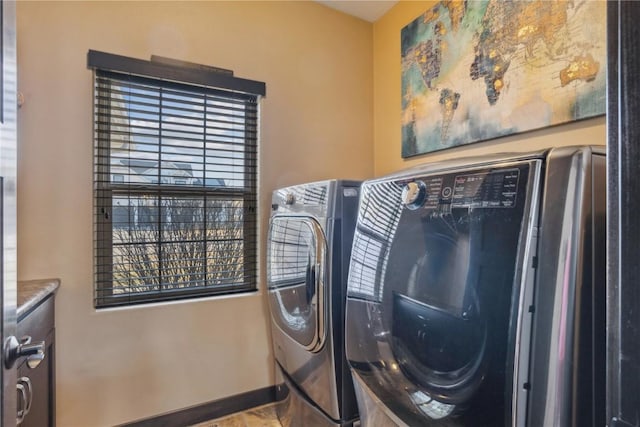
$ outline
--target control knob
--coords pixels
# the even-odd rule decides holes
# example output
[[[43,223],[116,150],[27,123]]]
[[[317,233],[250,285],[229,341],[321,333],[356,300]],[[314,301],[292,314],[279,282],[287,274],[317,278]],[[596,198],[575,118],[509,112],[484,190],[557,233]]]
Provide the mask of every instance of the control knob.
[[[408,209],[413,210],[418,209],[424,202],[426,198],[426,185],[421,181],[414,181],[406,184],[402,192],[402,200],[404,204]]]

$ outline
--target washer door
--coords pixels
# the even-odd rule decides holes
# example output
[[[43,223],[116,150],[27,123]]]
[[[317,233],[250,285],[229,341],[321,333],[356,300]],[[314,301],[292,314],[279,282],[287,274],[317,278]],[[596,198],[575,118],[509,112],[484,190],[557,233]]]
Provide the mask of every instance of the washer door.
[[[414,235],[421,236],[422,249],[419,254],[403,254],[401,259],[392,260],[395,279],[390,280],[388,291],[383,293],[383,304],[389,308],[386,317],[391,333],[390,346],[402,372],[431,396],[437,396],[440,411],[444,408],[454,409],[456,405],[466,405],[486,377],[488,332],[486,310],[496,295],[482,288],[478,275],[482,256],[479,249],[480,242],[485,239],[476,223],[457,224],[457,230],[451,231],[441,228],[442,220],[435,224],[409,225],[406,233],[402,232],[405,242],[398,241],[397,248],[411,241],[412,248],[415,243]],[[427,413],[433,418],[437,418],[437,413]],[[428,405],[423,407],[427,412],[431,409]]]
[[[393,302],[394,318],[391,347],[402,371],[409,378],[416,382],[431,396],[435,396],[440,408],[449,408],[452,412],[457,404],[465,404],[473,395],[485,377],[487,337],[486,322],[475,314],[476,319],[467,319],[458,317],[438,307],[414,300],[401,294],[394,294]],[[421,407],[431,418],[439,418],[428,404]]]
[[[324,280],[325,272],[326,242],[321,226],[314,218],[303,216],[276,216],[271,219],[268,242],[267,262],[270,309],[273,321],[281,330],[309,351],[317,351],[322,348],[325,338]]]

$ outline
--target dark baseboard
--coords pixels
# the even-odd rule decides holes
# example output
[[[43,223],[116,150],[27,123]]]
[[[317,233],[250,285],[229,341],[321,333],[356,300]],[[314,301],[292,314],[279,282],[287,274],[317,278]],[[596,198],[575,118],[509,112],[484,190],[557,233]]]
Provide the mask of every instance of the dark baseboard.
[[[272,386],[243,393],[168,413],[121,425],[120,427],[182,427],[225,416],[237,412],[270,403],[275,401],[275,387]]]

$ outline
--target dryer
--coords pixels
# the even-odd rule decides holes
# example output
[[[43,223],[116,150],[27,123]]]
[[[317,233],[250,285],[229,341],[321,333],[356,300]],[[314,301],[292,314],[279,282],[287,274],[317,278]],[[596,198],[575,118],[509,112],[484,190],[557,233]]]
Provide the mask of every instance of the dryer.
[[[354,181],[330,180],[283,188],[273,192],[267,249],[267,269],[268,295],[271,314],[273,345],[276,364],[277,412],[283,426],[350,426],[359,418],[352,380],[346,361],[344,335],[347,275],[357,211],[360,183]]]
[[[603,148],[570,147],[532,153],[464,159],[427,165],[363,183],[348,283],[347,314],[347,355],[352,371],[363,425],[456,426],[540,426],[545,425],[584,426],[604,425],[605,332],[604,327],[605,277],[605,158]]]

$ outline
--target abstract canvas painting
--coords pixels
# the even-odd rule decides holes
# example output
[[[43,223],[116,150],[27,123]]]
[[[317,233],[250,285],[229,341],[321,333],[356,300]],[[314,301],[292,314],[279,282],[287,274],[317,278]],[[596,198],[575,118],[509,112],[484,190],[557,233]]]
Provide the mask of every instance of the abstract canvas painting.
[[[450,1],[440,2],[403,28],[401,34],[402,72],[402,156],[406,157],[604,114],[606,90],[606,2],[585,0],[557,1],[546,0],[528,1],[481,0],[473,1]]]

